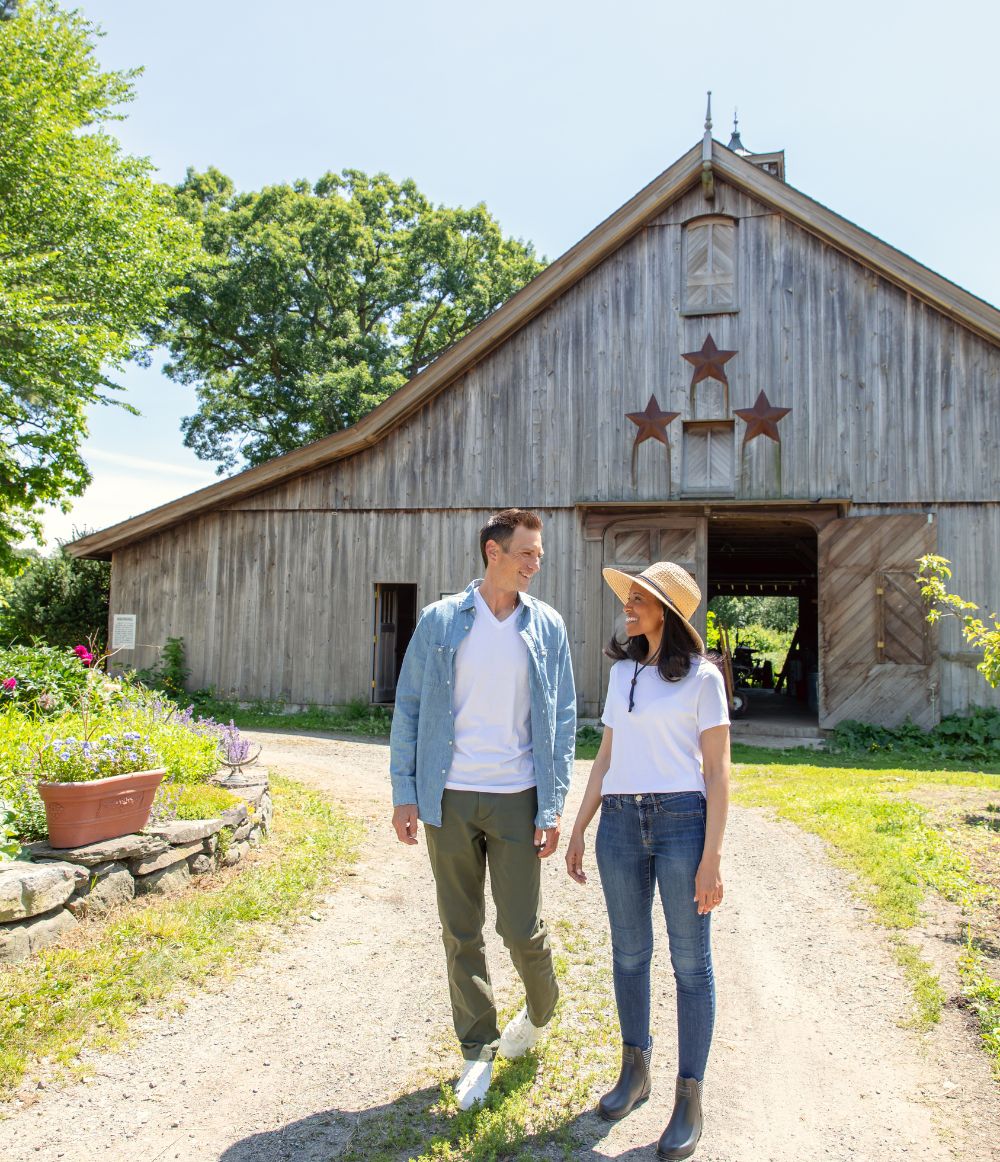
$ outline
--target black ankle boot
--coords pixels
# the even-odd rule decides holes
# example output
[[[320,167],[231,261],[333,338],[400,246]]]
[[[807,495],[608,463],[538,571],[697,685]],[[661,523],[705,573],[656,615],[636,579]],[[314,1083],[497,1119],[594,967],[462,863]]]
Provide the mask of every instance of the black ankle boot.
[[[678,1162],[689,1157],[694,1153],[702,1132],[702,1082],[695,1079],[677,1076],[674,1109],[667,1126],[659,1139],[657,1153],[658,1158]]]
[[[598,1112],[605,1120],[616,1121],[625,1117],[634,1107],[647,1099],[650,1092],[649,1066],[652,1052],[652,1040],[646,1050],[623,1044],[621,1070],[616,1086],[599,1100]]]

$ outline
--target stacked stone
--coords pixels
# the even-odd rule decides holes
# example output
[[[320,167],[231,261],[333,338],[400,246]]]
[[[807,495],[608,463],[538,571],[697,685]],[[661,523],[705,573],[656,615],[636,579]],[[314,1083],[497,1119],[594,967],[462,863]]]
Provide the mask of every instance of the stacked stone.
[[[214,819],[167,822],[147,827],[142,834],[132,834],[76,848],[55,849],[42,842],[26,846],[27,859],[0,863],[0,963],[20,961],[74,929],[81,918],[99,916],[136,896],[172,893],[183,889],[194,876],[206,874],[216,867],[237,865],[250,848],[259,844],[271,825],[273,808],[265,771],[254,772],[254,782],[244,780],[239,786],[227,781],[223,784],[243,800]]]

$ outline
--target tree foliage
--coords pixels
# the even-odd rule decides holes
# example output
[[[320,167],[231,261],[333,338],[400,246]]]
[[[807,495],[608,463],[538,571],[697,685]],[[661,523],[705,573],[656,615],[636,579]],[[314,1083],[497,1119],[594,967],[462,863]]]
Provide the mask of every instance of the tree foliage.
[[[769,630],[788,632],[794,629],[798,622],[798,599],[794,597],[775,596],[737,597],[720,597],[712,598],[709,608],[716,616],[718,623],[730,630],[741,629],[757,625]]]
[[[149,161],[127,156],[106,129],[133,94],[134,72],[103,72],[95,57],[96,28],[77,12],[63,12],[53,0],[27,0],[0,21],[0,571],[13,571],[19,564],[12,547],[27,534],[41,535],[38,518],[41,507],[81,494],[91,478],[78,447],[86,434],[88,405],[112,401],[116,386],[108,377],[139,352],[143,329],[162,312],[193,252],[192,228],[175,212],[169,192],[151,182]]]
[[[18,577],[11,581],[0,602],[0,648],[16,642],[25,645],[35,642],[55,647],[70,647],[91,641],[102,650],[107,639],[111,567],[109,562],[74,558],[60,545],[57,553],[48,557],[32,556]]]
[[[964,640],[984,655],[977,668],[994,689],[1000,684],[1000,615],[995,612],[988,614],[985,620],[977,615],[978,605],[949,591],[947,585],[952,575],[950,560],[941,556],[930,554],[918,559],[917,580],[921,587],[921,594],[930,608],[926,616],[927,621],[934,624],[944,616],[955,616],[959,618]]]
[[[204,173],[190,172],[175,192],[178,209],[201,230],[202,256],[173,305],[168,322],[152,333],[171,352],[166,374],[197,389],[198,412],[184,421],[185,442],[202,459],[219,461],[219,473],[246,463],[254,465],[343,428],[358,420],[511,296],[543,268],[530,244],[506,238],[483,204],[467,210],[434,206],[411,181],[397,183],[384,174],[369,176],[355,169],[327,175],[311,186],[303,182],[239,194],[226,176],[213,168]]]

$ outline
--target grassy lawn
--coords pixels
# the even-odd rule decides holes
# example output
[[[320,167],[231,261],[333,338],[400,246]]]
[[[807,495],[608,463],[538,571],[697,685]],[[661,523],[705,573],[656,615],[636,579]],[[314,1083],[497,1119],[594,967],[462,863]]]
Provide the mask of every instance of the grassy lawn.
[[[239,703],[199,699],[195,704],[195,713],[206,718],[210,717],[222,722],[234,721],[239,728],[266,730],[280,729],[354,734],[371,737],[387,737],[391,726],[391,713],[384,707],[371,705],[361,700],[343,706],[327,707],[311,707],[306,710],[286,713],[280,703],[258,702],[241,708]]]
[[[792,752],[754,752],[749,748],[734,748],[734,801],[746,806],[764,807],[826,841],[838,861],[858,875],[859,893],[871,906],[878,921],[892,930],[895,953],[914,989],[921,1024],[937,1021],[945,997],[935,976],[904,932],[919,926],[927,893],[936,893],[962,908],[967,937],[958,962],[963,1004],[977,1015],[984,1045],[1000,1074],[1000,951],[995,934],[1000,930],[1000,777],[972,769],[923,769],[917,761],[878,756],[860,759]]]
[[[72,1069],[80,1049],[106,1049],[124,1040],[129,1018],[141,1007],[164,999],[179,985],[192,985],[242,966],[267,946],[267,927],[291,920],[308,910],[317,892],[354,858],[362,827],[341,814],[319,795],[288,779],[271,777],[275,814],[271,838],[236,868],[204,876],[196,882],[197,889],[178,897],[150,897],[122,909],[108,920],[82,926],[72,946],[48,950],[0,974],[0,1098],[7,1098],[41,1058]]]

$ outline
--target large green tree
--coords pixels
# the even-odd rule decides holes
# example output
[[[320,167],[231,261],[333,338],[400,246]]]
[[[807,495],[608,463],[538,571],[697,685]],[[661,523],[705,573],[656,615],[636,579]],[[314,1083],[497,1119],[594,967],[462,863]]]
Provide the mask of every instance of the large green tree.
[[[93,403],[114,401],[114,372],[142,351],[144,329],[161,313],[194,253],[194,231],[176,212],[170,191],[153,183],[150,162],[126,155],[106,129],[133,94],[134,72],[103,72],[94,56],[98,30],[76,11],[64,11],[52,0],[26,0],[16,8],[8,4],[0,24],[0,572],[16,570],[20,562],[12,547],[27,535],[38,535],[41,508],[81,494],[91,478],[79,449],[87,431],[87,410]]]
[[[202,459],[219,461],[219,471],[261,462],[354,423],[535,276],[544,267],[530,244],[507,238],[483,204],[465,210],[434,206],[413,184],[351,170],[325,176],[312,186],[302,182],[238,194],[227,177],[212,168],[204,174],[191,171],[176,190],[177,206],[201,231],[203,256],[173,305],[168,323],[152,333],[171,353],[167,374],[197,389],[198,411],[184,421],[185,442]]]

